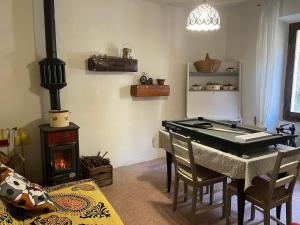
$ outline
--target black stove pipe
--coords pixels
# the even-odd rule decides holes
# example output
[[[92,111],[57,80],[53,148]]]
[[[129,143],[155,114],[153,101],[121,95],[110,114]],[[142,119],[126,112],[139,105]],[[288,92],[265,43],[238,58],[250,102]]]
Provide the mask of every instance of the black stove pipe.
[[[46,48],[47,58],[57,58],[56,41],[55,21],[55,17],[54,10],[55,12],[54,5],[54,0],[44,0],[44,18],[45,30]]]
[[[54,0],[44,0],[44,13],[45,29],[46,49],[47,57],[39,62],[40,68],[41,86],[49,90],[50,96],[51,110],[61,110],[60,99],[60,90],[67,85],[66,81],[65,72],[65,63],[61,60],[57,58],[56,42],[55,19],[55,13]]]
[[[54,90],[49,90],[50,98],[51,110],[61,110],[60,97],[60,90],[56,89],[52,89]]]

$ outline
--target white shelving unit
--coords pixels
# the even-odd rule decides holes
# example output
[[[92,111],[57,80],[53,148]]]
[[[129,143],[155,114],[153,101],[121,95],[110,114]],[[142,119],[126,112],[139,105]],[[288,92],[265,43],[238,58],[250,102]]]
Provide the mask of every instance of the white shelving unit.
[[[192,62],[187,64],[187,78],[186,101],[186,115],[188,118],[192,118],[201,116],[213,119],[227,120],[240,121],[241,119],[241,83],[242,79],[241,72],[241,62],[222,62],[217,72],[213,73],[203,73],[197,72]],[[234,85],[237,89],[230,91],[225,90],[213,91],[204,90],[198,91],[191,90],[192,85],[196,84],[204,86],[208,83],[206,82],[211,82],[218,83],[222,85],[230,83]],[[235,72],[226,72],[226,69],[230,67],[235,68]]]

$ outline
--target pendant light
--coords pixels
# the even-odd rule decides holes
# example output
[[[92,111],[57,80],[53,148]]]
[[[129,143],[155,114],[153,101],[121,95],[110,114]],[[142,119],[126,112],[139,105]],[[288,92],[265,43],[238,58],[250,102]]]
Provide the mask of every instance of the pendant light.
[[[187,27],[186,25],[187,30],[196,31],[209,31],[216,30],[220,29],[220,16],[218,11],[212,6],[204,1],[203,2],[203,3],[191,11],[188,18],[187,23]]]

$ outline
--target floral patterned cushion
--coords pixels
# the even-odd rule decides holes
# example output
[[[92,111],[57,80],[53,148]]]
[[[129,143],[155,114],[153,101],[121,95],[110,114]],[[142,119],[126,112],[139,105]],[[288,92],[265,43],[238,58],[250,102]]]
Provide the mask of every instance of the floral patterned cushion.
[[[29,182],[27,179],[17,173],[12,169],[2,164],[0,167],[0,197],[7,202],[14,206],[29,210],[40,211],[45,212],[56,211],[56,208],[44,188],[37,184]]]

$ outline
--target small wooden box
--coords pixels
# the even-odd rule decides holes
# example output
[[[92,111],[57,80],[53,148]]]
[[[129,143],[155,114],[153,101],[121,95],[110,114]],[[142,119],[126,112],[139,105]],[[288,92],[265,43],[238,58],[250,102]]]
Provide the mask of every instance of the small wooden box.
[[[138,60],[136,59],[129,59],[117,57],[109,56],[92,56],[87,60],[88,64],[88,70],[93,71],[102,71],[107,72],[111,71],[124,72],[137,72],[138,70]]]
[[[99,187],[110,185],[113,183],[113,166],[111,165],[107,165],[93,168],[89,168],[85,165],[82,163],[83,174],[84,178],[93,178]]]
[[[131,85],[131,89],[130,90],[131,96],[138,97],[143,97],[160,96],[169,96],[170,90],[170,86],[168,85]]]

